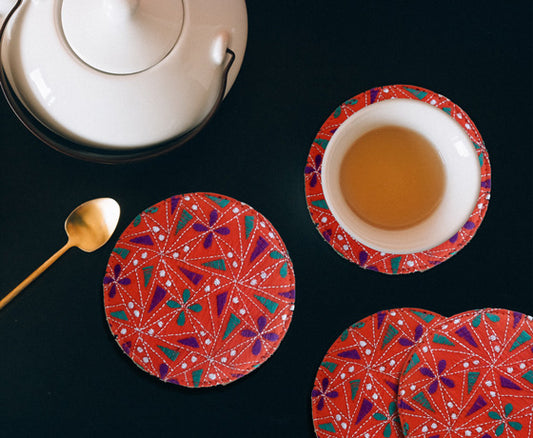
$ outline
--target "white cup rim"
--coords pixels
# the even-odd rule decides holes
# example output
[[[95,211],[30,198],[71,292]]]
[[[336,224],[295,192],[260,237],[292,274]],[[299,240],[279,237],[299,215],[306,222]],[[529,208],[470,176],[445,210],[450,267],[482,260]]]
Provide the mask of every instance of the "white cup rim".
[[[359,242],[377,251],[392,254],[405,254],[421,252],[435,247],[450,239],[467,221],[476,205],[481,185],[481,169],[473,142],[459,123],[445,112],[425,102],[401,98],[377,102],[358,111],[345,120],[329,140],[323,158],[321,175],[324,197],[330,211],[341,227],[352,237]],[[443,163],[446,177],[444,193],[441,203],[431,215],[420,223],[408,228],[397,230],[385,230],[369,224],[357,216],[344,200],[340,186],[339,172],[340,164],[347,150],[358,137],[378,127],[391,125],[411,129],[426,137],[436,149]]]

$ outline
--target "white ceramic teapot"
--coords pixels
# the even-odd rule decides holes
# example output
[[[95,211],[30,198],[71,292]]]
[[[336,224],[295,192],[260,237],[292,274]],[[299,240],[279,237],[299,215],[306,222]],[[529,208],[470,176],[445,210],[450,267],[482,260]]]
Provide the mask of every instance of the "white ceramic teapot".
[[[50,146],[75,157],[105,162],[120,162],[154,155],[183,143],[201,129],[214,112],[235,80],[243,59],[247,36],[247,18],[245,0],[19,0],[13,5],[6,5],[6,0],[1,0],[0,14],[4,19],[0,32],[0,80],[5,96],[15,113],[32,132]]]

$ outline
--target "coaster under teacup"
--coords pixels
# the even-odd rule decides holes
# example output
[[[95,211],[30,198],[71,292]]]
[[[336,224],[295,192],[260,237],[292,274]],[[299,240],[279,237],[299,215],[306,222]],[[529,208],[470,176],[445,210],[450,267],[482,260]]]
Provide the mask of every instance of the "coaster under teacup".
[[[414,308],[398,308],[379,312],[363,319],[345,330],[329,349],[318,370],[312,392],[312,410],[315,433],[322,438],[330,437],[403,438],[402,434],[396,404],[400,373],[413,347],[422,339],[425,332],[446,318],[433,312]]]
[[[364,268],[389,274],[401,274],[427,270],[443,262],[455,254],[471,240],[484,218],[490,197],[491,171],[488,154],[478,130],[465,112],[459,107],[442,95],[420,87],[404,85],[391,85],[370,89],[344,102],[325,121],[312,144],[305,170],[305,178],[306,200],[311,217],[322,237],[342,256]],[[466,135],[465,139],[473,144],[475,153],[479,161],[481,181],[476,203],[473,209],[469,209],[464,217],[469,217],[450,232],[443,243],[408,253],[379,250],[371,247],[356,238],[339,224],[326,200],[322,178],[322,163],[328,144],[337,130],[354,114],[382,102],[392,101],[394,99],[407,99],[432,106],[431,110],[438,109],[445,113],[460,126]],[[476,192],[472,192],[473,202],[476,198]]]
[[[286,248],[278,233],[267,219],[248,205],[225,196],[211,193],[191,193],[171,197],[141,212],[125,230],[112,251],[103,283],[105,311],[109,326],[122,350],[142,369],[164,381],[188,387],[204,387],[227,384],[254,370],[274,353],[288,329],[294,308],[295,286],[293,267]]]
[[[436,325],[413,349],[400,378],[398,408],[404,434],[408,438],[471,437],[488,438],[505,437],[524,438],[533,436],[533,317],[503,309],[484,309],[466,312],[450,317]]]

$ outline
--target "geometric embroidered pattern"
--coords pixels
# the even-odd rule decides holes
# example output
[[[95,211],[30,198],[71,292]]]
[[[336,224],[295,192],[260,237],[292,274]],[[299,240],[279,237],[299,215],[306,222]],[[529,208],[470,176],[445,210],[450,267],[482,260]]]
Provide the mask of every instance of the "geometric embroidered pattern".
[[[293,267],[286,248],[278,233],[267,219],[249,206],[226,196],[210,193],[192,193],[171,197],[145,210],[137,216],[122,234],[111,253],[103,283],[105,311],[109,326],[119,346],[142,369],[164,381],[188,387],[206,387],[229,383],[254,370],[274,353],[288,329],[294,308],[295,286]]]
[[[477,437],[484,438],[505,437],[524,438],[533,436],[533,380],[527,376],[533,375],[533,317],[503,309],[484,309],[459,314],[447,319],[435,327],[412,351],[412,356],[417,356],[418,362],[404,371],[399,385],[399,413],[405,436],[412,438]],[[444,339],[448,342],[435,342]]]
[[[471,119],[461,108],[442,95],[420,87],[405,85],[391,85],[373,88],[345,101],[325,121],[312,144],[305,169],[305,186],[307,206],[312,220],[320,234],[335,251],[345,258],[367,269],[389,274],[403,274],[427,270],[443,262],[458,252],[473,238],[485,215],[490,198],[491,180],[491,169],[488,154],[480,134]],[[418,100],[429,104],[445,112],[463,127],[477,152],[481,170],[481,187],[476,205],[469,218],[457,233],[438,246],[425,251],[411,254],[389,254],[374,250],[358,242],[343,229],[332,215],[324,198],[321,179],[321,168],[323,157],[329,141],[335,132],[346,119],[361,109],[377,102],[397,98]]]
[[[331,437],[370,437],[401,438],[402,434],[397,409],[397,395],[400,376],[404,362],[408,359],[410,352],[424,337],[425,332],[445,319],[438,314],[420,309],[402,308],[379,312],[363,319],[345,330],[329,349],[317,373],[311,396],[314,427],[317,435],[322,438]]]

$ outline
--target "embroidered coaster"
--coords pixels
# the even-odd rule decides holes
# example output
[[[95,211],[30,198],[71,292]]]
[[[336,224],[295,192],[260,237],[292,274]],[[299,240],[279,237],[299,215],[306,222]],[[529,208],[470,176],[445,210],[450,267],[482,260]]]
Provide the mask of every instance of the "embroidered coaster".
[[[425,330],[446,319],[438,314],[420,309],[401,308],[379,312],[363,319],[345,330],[329,349],[318,370],[312,394],[312,410],[315,432],[320,438],[331,437],[395,437],[402,438],[402,434],[396,406],[396,400],[400,373],[411,350],[422,338]]]
[[[412,356],[407,362],[400,381],[398,406],[404,433],[408,437],[442,438],[447,437],[473,437],[488,438],[503,437],[524,438],[533,436],[533,318],[520,313],[502,309],[486,309],[462,313],[449,318],[432,330],[413,350]]]
[[[121,236],[111,254],[103,282],[105,311],[110,328],[121,348],[143,370],[165,381],[188,387],[205,387],[229,383],[254,370],[274,353],[288,329],[294,308],[295,286],[293,267],[284,243],[270,222],[250,206],[227,197],[210,193],[192,193],[171,197],[145,210],[136,217]]]
[[[321,235],[333,249],[342,256],[364,268],[388,274],[404,274],[427,270],[450,258],[466,245],[471,240],[484,218],[490,198],[491,178],[491,169],[488,154],[479,132],[467,114],[458,106],[442,95],[420,87],[401,85],[391,85],[370,89],[342,103],[325,121],[312,144],[305,169],[305,185],[307,205],[312,219]],[[443,110],[461,125],[472,141],[477,151],[481,167],[481,186],[477,204],[468,220],[452,238],[436,247],[422,252],[402,255],[385,253],[371,249],[352,238],[338,223],[331,213],[324,198],[321,180],[321,166],[324,153],[328,143],[334,133],[348,117],[365,107],[381,101],[398,98],[410,99],[423,101]]]

